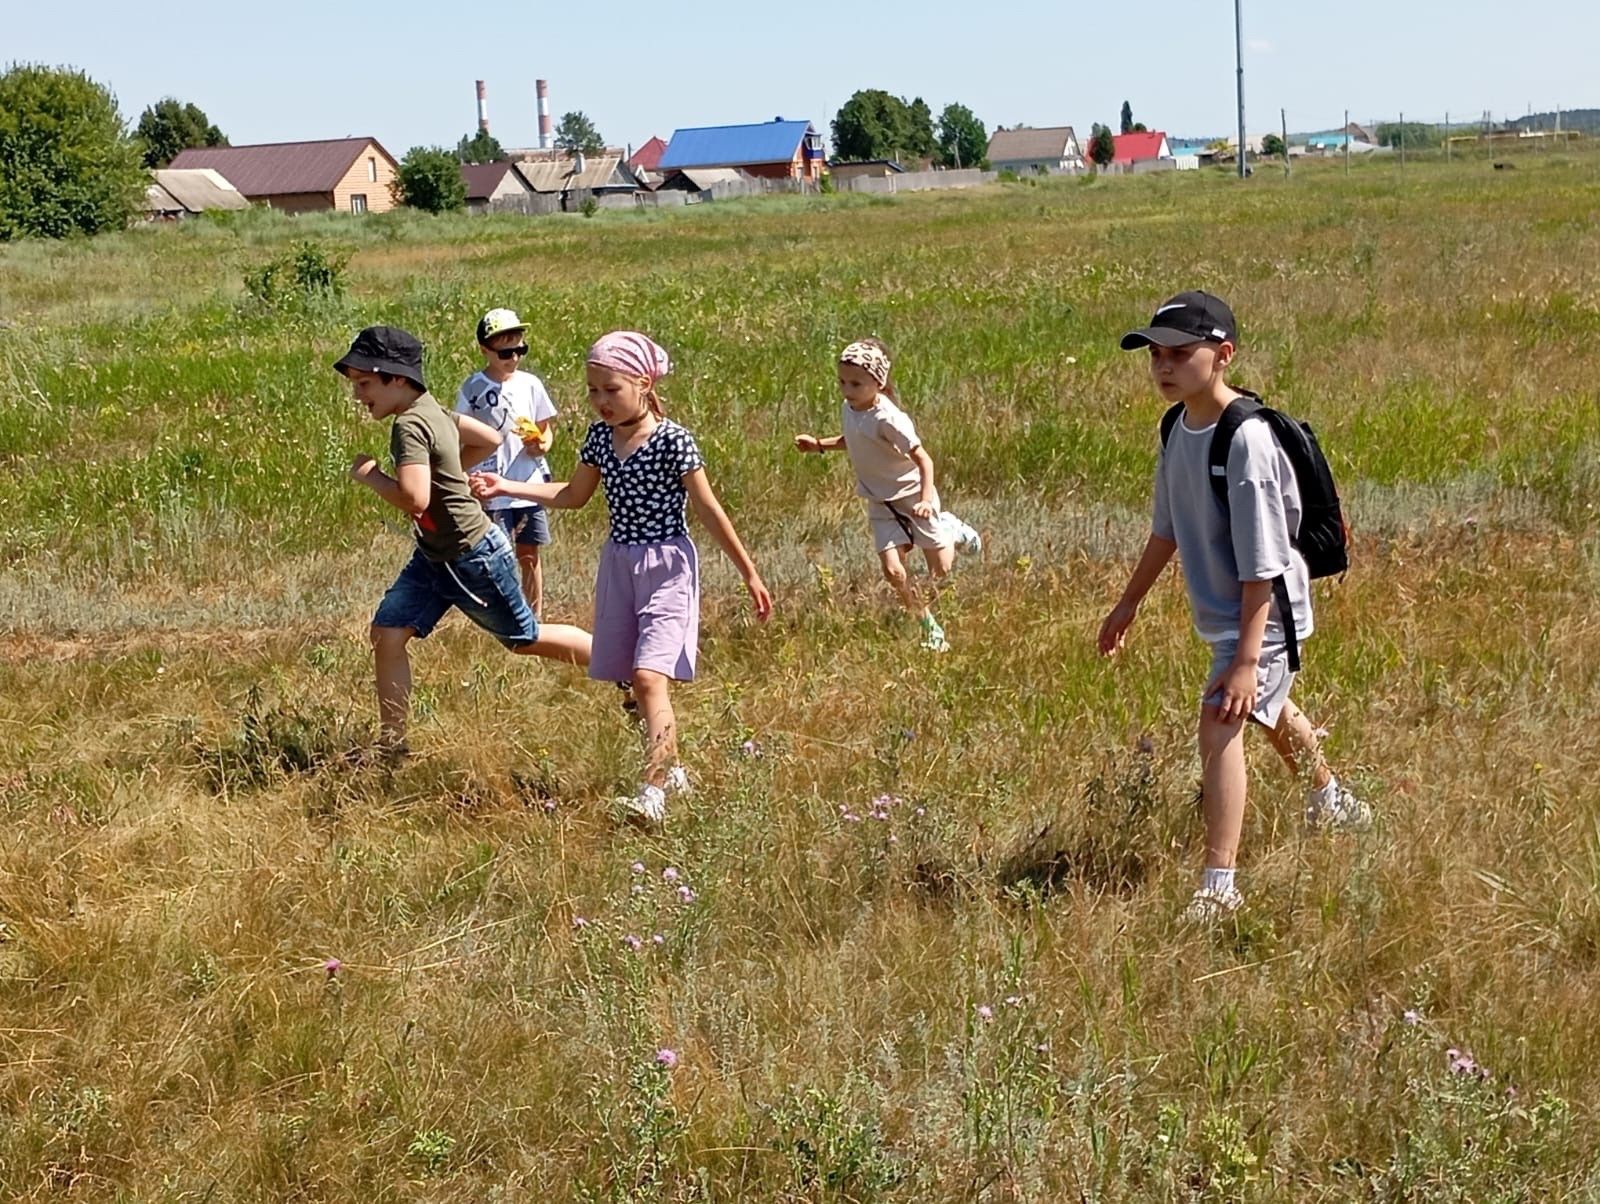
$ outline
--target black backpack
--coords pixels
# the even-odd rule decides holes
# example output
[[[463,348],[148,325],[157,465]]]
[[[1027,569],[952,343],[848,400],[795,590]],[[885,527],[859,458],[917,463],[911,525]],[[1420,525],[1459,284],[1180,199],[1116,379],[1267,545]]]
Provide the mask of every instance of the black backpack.
[[[1210,444],[1209,467],[1211,488],[1225,514],[1229,512],[1226,467],[1233,435],[1242,423],[1257,416],[1267,422],[1290,461],[1300,493],[1301,523],[1292,543],[1304,559],[1311,579],[1342,575],[1349,567],[1348,550],[1349,532],[1331,470],[1310,425],[1266,405],[1258,395],[1240,389],[1241,395],[1223,409]],[[1297,634],[1285,579],[1281,576],[1273,581],[1273,594],[1283,618],[1290,671],[1300,670]],[[1173,429],[1185,411],[1182,402],[1166,411],[1160,425],[1161,442],[1164,449]]]

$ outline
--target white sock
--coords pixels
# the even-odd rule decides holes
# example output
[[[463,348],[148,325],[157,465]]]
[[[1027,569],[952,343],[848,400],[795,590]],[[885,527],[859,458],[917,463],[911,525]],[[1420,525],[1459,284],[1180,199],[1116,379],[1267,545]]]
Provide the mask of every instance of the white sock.
[[[1330,773],[1329,780],[1322,788],[1312,790],[1311,793],[1316,801],[1323,806],[1332,806],[1338,799],[1339,783],[1337,778]]]
[[[1222,895],[1230,894],[1234,890],[1235,868],[1224,868],[1206,867],[1203,872],[1200,890]]]

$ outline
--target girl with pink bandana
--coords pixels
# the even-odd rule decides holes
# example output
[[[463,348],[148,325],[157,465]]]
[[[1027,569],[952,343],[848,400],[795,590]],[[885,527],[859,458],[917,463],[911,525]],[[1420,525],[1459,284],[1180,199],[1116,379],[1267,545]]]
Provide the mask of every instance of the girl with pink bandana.
[[[697,655],[700,589],[697,551],[687,532],[686,511],[689,503],[742,575],[759,619],[767,619],[773,606],[768,590],[711,488],[697,444],[688,430],[667,418],[656,385],[671,369],[666,351],[637,331],[608,333],[589,349],[586,367],[588,399],[598,419],[587,432],[570,482],[513,482],[488,473],[472,476],[473,493],[481,499],[503,496],[525,498],[553,508],[580,509],[603,485],[610,517],[610,536],[603,548],[597,577],[591,677],[630,688],[646,731],[645,771],[635,796],[618,801],[630,819],[652,826],[664,820],[667,796],[689,791],[688,775],[677,761],[677,734],[669,683],[694,679]]]
[[[851,343],[840,354],[837,377],[844,400],[841,435],[821,438],[806,433],[795,436],[795,447],[803,453],[846,449],[857,478],[857,494],[865,500],[873,542],[885,577],[909,613],[919,620],[924,650],[947,652],[949,643],[930,606],[908,579],[905,559],[914,546],[922,550],[931,576],[938,582],[950,571],[956,550],[980,552],[982,541],[975,530],[947,511],[942,511],[934,481],[934,466],[908,415],[899,407],[897,395],[890,381],[892,363],[883,344],[874,338]]]

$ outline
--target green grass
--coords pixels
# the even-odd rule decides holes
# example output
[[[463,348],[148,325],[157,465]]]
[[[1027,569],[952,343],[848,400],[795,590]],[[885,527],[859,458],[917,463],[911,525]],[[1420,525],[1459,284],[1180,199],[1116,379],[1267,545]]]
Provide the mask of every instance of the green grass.
[[[1593,792],[1600,405],[1589,349],[1600,322],[1600,155],[1525,156],[1514,173],[1481,162],[1318,165],[1240,185],[1218,174],[1016,185],[945,196],[778,198],[585,220],[234,217],[87,241],[0,247],[0,557],[0,1195],[25,1200],[1588,1200],[1600,1192],[1600,1057],[1588,1036],[1600,999],[1600,817]],[[702,680],[676,694],[699,794],[656,839],[616,829],[604,801],[630,786],[638,754],[607,688],[511,657],[459,620],[417,649],[416,757],[395,771],[350,762],[372,730],[366,619],[407,550],[401,525],[343,475],[352,455],[385,447],[329,367],[360,325],[389,320],[419,332],[441,395],[475,367],[472,324],[501,303],[533,319],[531,359],[567,416],[553,459],[569,469],[582,425],[582,350],[610,327],[647,329],[674,353],[667,406],[700,436],[717,489],[778,597],[772,624],[754,624],[730,569],[708,549]],[[1256,741],[1242,866],[1250,907],[1212,934],[1176,925],[1199,855],[1192,707],[1206,662],[1175,580],[1152,595],[1119,662],[1099,661],[1091,640],[1142,541],[1160,403],[1114,339],[1168,293],[1195,284],[1229,296],[1245,327],[1238,379],[1314,423],[1335,464],[1358,533],[1352,574],[1318,589],[1318,628],[1296,696],[1329,735],[1336,766],[1380,807],[1375,833],[1333,840],[1300,829],[1298,791]],[[985,560],[962,570],[938,608],[956,651],[930,661],[882,593],[843,462],[792,454],[793,433],[837,429],[833,357],[845,340],[881,335],[952,507],[985,529]],[[244,274],[305,239],[349,261],[345,294],[272,310],[245,296]],[[604,514],[559,515],[546,569],[549,617],[584,618]],[[1452,1070],[1448,1049],[1468,1050],[1489,1077]]]

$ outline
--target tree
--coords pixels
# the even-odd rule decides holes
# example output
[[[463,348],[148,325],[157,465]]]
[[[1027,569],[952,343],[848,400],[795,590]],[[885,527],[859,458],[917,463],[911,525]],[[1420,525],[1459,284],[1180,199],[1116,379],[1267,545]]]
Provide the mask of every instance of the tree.
[[[947,104],[939,117],[937,160],[941,166],[970,168],[980,166],[986,161],[987,137],[984,126],[968,107],[957,103]]]
[[[406,206],[432,213],[459,211],[466,206],[466,183],[462,174],[460,160],[453,154],[440,147],[411,147],[401,162],[395,186],[396,200]]]
[[[1115,159],[1115,143],[1110,127],[1097,123],[1093,123],[1089,146],[1089,158],[1098,167],[1108,166]]]
[[[938,148],[931,109],[923,98],[917,96],[907,108],[909,143],[906,154],[918,160],[933,158]]]
[[[27,236],[59,237],[125,227],[139,209],[149,179],[140,162],[140,147],[129,135],[112,93],[80,71],[18,64],[0,73],[0,241]]]
[[[1286,155],[1287,147],[1281,136],[1275,133],[1269,133],[1263,136],[1261,147],[1261,153],[1263,157],[1280,157]]]
[[[1402,139],[1406,149],[1438,148],[1442,143],[1442,136],[1438,127],[1418,122],[1379,123],[1374,133],[1380,146],[1400,147]]]
[[[556,127],[554,141],[556,146],[573,156],[579,154],[594,155],[605,150],[605,142],[592,121],[581,110],[564,114]]]
[[[904,101],[882,90],[868,89],[855,92],[841,108],[832,123],[834,151],[838,160],[855,161],[898,158],[914,149],[910,110]]]
[[[1125,99],[1122,105],[1120,119],[1120,132],[1126,134],[1134,131],[1134,123],[1132,114],[1131,103]]]
[[[480,128],[471,138],[463,136],[456,149],[456,156],[462,163],[490,163],[503,161],[506,157],[503,147],[488,131]]]
[[[1137,133],[1141,133],[1148,132],[1148,128],[1143,122],[1135,122],[1131,129],[1124,132]]]
[[[189,148],[227,146],[229,141],[202,110],[192,103],[182,103],[171,97],[167,97],[144,109],[136,129],[136,135],[143,145],[143,163],[148,168],[166,167],[181,151]]]

